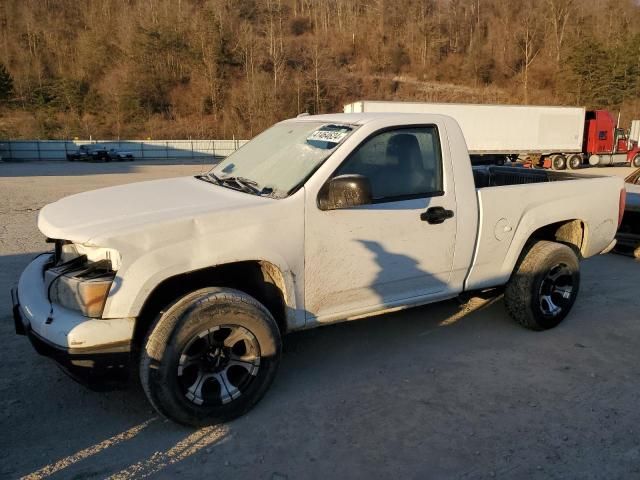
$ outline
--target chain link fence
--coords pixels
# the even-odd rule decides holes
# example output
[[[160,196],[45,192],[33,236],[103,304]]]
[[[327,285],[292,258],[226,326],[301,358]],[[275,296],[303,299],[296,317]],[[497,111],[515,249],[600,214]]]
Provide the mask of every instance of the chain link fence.
[[[123,141],[81,140],[67,141],[45,140],[22,140],[0,141],[0,157],[3,161],[66,160],[67,154],[76,152],[81,145],[94,145],[123,152],[131,152],[136,159],[166,160],[211,159],[225,157],[245,144],[247,140],[165,140]]]

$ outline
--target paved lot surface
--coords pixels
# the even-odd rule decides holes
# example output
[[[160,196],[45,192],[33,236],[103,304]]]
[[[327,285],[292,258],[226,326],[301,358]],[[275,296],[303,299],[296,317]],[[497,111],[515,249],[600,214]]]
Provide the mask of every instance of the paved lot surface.
[[[541,478],[617,479],[640,478],[640,264],[632,259],[608,254],[583,263],[583,283],[577,306],[565,322],[551,332],[535,333],[520,328],[505,314],[501,299],[475,310],[450,302],[287,336],[280,374],[266,397],[250,414],[227,425],[199,430],[185,429],[156,417],[139,389],[102,393],[91,392],[71,381],[48,360],[37,355],[24,337],[14,336],[8,290],[31,257],[47,247],[35,226],[38,208],[65,195],[96,188],[154,178],[199,173],[201,165],[79,164],[56,163],[0,164],[0,443],[0,478],[142,478],[146,477],[286,479],[313,478]],[[630,168],[587,170],[583,173],[627,174]]]

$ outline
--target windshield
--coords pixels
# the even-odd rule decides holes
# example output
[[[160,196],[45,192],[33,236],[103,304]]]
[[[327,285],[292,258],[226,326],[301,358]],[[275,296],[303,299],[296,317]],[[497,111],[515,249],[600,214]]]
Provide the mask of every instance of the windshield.
[[[355,130],[356,126],[350,125],[315,122],[290,122],[277,124],[259,135],[214,167],[209,173],[222,180],[238,179],[242,184],[252,183],[256,192],[280,198],[285,197],[298,186],[324,161],[334,152],[337,146]]]

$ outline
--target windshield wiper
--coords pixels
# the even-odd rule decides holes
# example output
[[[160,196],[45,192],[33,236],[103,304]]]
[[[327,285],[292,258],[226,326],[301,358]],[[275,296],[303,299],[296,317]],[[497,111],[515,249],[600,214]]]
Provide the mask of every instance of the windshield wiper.
[[[268,194],[272,193],[272,189],[260,189],[258,183],[252,180],[239,176],[231,176],[219,177],[213,173],[211,172],[204,175],[197,175],[196,178],[214,184],[222,186],[227,186],[233,189],[242,191],[248,193],[259,195]]]
[[[258,187],[258,183],[252,180],[243,177],[237,176],[227,176],[223,177],[214,177],[222,183],[232,182],[236,184],[242,191],[249,193],[258,194],[258,195],[262,193]],[[209,175],[214,175],[213,173]]]
[[[220,185],[223,183],[221,179],[216,175],[212,172],[208,172],[206,176],[215,181],[215,183],[216,183]]]
[[[195,175],[195,179],[196,178],[205,182],[217,185],[221,185],[222,184],[219,180],[219,179],[211,177],[209,174],[205,174],[207,175]]]

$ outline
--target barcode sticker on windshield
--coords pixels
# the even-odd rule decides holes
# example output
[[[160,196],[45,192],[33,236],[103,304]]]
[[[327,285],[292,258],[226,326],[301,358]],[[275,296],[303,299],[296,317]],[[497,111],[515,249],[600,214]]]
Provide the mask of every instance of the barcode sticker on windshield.
[[[333,143],[338,144],[345,137],[348,135],[349,131],[329,130],[325,130],[321,129],[315,131],[307,137],[307,141],[321,141]]]

